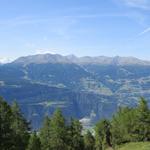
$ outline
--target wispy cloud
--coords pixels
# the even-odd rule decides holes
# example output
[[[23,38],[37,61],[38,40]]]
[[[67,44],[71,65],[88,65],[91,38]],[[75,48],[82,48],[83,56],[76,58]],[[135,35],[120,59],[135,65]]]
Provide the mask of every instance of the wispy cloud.
[[[111,12],[113,13],[99,13],[95,14],[97,13],[93,14],[85,14],[77,15],[73,15],[63,16],[66,18],[83,19],[97,19],[98,18],[109,17],[107,18],[112,17],[126,17],[129,15],[126,13],[115,13]]]
[[[11,28],[17,29],[15,28],[20,29],[24,28],[28,30],[29,30],[36,27],[36,29],[39,29],[44,31],[44,33],[46,29],[47,31],[47,33],[51,33],[56,35],[58,37],[65,39],[70,39],[69,31],[72,26],[73,25],[77,22],[76,21],[73,17],[68,17],[61,15],[63,16],[33,16],[25,17],[21,16],[16,18],[7,19],[3,20],[0,20],[0,27],[6,29],[13,29]],[[28,45],[27,43],[27,47],[34,47],[34,45],[29,43]],[[45,35],[43,39],[45,41],[47,41],[48,39]]]
[[[71,15],[73,14],[63,15],[45,16],[20,16],[20,17],[3,20],[0,20],[0,27],[9,28],[13,28],[22,29],[22,27],[28,29],[35,27],[41,29],[39,30],[43,30],[45,33],[45,29],[47,29],[47,33],[51,33],[60,38],[61,39],[70,40],[72,37],[73,36],[72,31],[74,31],[75,26],[84,20],[89,19],[94,19],[114,17],[117,18],[122,17],[126,17],[131,16],[130,14],[126,13],[102,13],[104,14],[98,13],[89,14],[85,13],[81,13],[83,14],[79,14]],[[30,47],[35,47],[35,45],[31,43],[29,43],[25,46]],[[48,41],[48,36],[47,38],[45,34],[43,40],[46,41]],[[79,30],[78,28],[77,30]]]
[[[146,28],[145,30],[140,33],[139,32],[139,36],[141,36],[149,32],[150,32],[150,27]]]
[[[98,13],[92,14],[88,14],[84,13],[86,14],[74,15],[67,15],[51,16],[44,16],[40,17],[36,16],[22,16],[14,18],[2,20],[0,20],[0,26],[17,26],[28,25],[44,23],[44,24],[51,23],[55,24],[56,23],[62,23],[60,24],[67,22],[68,25],[68,22],[71,22],[71,24],[77,21],[75,20],[78,19],[94,19],[106,17],[126,17],[130,15],[127,13],[115,13],[111,12],[113,13],[104,13],[100,14]]]
[[[133,8],[137,8],[141,9],[148,10],[150,9],[150,0],[117,0],[120,2],[128,6]]]
[[[37,24],[42,23],[46,23],[50,21],[53,21],[52,17],[50,20],[50,18],[46,18],[42,17],[43,18],[37,17],[27,17],[21,16],[19,17],[13,18],[4,20],[0,20],[0,25],[3,26],[11,26],[11,27],[15,26],[13,27],[17,26],[26,25]]]

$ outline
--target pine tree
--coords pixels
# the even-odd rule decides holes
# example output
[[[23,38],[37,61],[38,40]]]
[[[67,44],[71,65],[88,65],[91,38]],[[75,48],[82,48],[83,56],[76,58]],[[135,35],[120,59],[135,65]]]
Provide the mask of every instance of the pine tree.
[[[141,98],[139,105],[136,110],[136,117],[135,130],[136,136],[138,141],[150,141],[150,111],[148,107],[147,101],[143,98]]]
[[[14,138],[13,135],[13,130],[11,128],[12,119],[12,115],[10,106],[6,103],[2,97],[0,97],[0,149],[3,150],[14,150],[13,144],[14,144],[12,140]]]
[[[29,138],[29,132],[28,134],[29,129],[29,125],[21,113],[20,109],[17,103],[15,102],[14,102],[11,108],[12,113],[13,117],[13,120],[11,124],[11,127],[14,133],[15,139],[14,137],[15,142],[14,140],[15,144],[15,150],[25,150],[27,146]]]
[[[136,112],[135,114],[135,109],[133,108],[123,107],[125,108],[119,108],[119,110],[113,117],[111,122],[112,128],[111,127],[112,139],[113,145],[118,145],[124,143],[130,142],[131,141],[135,141],[134,135],[134,131],[135,119],[136,117],[135,116]]]
[[[40,140],[37,136],[35,131],[30,137],[28,145],[27,150],[41,150],[41,145]]]
[[[84,149],[87,150],[94,150],[95,148],[95,140],[91,132],[90,131],[86,131],[88,132],[84,135]]]
[[[105,150],[105,148],[111,146],[111,137],[110,126],[111,126],[109,121],[105,119],[103,120],[102,120],[98,123],[96,124],[95,131],[95,135],[96,133],[95,137],[96,139],[94,140],[96,140],[95,144],[96,150]]]
[[[130,108],[126,107],[124,108],[120,108],[119,110],[114,116],[111,123],[112,124],[112,128],[111,132],[112,132],[113,145],[116,145],[129,142],[148,141],[150,140],[150,111],[148,107],[148,105],[145,99],[143,98],[141,98],[139,105],[135,108]]]
[[[67,132],[65,122],[65,120],[60,110],[58,108],[54,113],[52,117],[51,118],[50,120],[48,117],[46,118],[43,126],[40,132],[40,137],[42,146],[42,150],[67,150]]]
[[[51,119],[50,125],[51,127],[50,126],[51,133],[50,144],[51,150],[63,150],[61,149],[66,150],[67,148],[67,137],[66,139],[67,135],[67,132],[65,122],[65,120],[63,116],[61,111],[58,108],[54,113],[54,114]]]
[[[43,150],[50,150],[50,145],[51,135],[51,131],[50,120],[51,122],[50,118],[46,117],[45,117],[44,121],[43,126],[40,130],[40,134],[41,148]]]
[[[71,150],[83,150],[84,146],[84,143],[82,133],[82,126],[80,122],[78,121],[80,120],[72,119],[71,120],[71,121],[69,129],[69,140],[70,138],[69,142],[70,140],[69,146]]]

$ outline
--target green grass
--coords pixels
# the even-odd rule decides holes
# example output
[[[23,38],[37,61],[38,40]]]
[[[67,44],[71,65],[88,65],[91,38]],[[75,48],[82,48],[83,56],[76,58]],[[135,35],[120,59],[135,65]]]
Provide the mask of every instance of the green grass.
[[[125,144],[119,147],[117,150],[150,150],[150,142],[139,142],[137,143],[131,143]]]

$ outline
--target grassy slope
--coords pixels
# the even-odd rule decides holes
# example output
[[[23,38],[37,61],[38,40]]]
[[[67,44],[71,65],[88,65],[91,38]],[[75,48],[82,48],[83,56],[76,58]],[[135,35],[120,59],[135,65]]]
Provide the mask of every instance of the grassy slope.
[[[141,142],[137,143],[131,143],[120,146],[121,147],[116,150],[150,150],[150,142]]]

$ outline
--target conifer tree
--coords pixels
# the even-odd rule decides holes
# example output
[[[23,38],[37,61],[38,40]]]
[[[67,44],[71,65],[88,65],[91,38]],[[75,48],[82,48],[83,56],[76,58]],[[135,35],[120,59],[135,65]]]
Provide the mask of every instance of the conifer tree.
[[[51,136],[50,140],[50,144],[51,150],[63,150],[61,149],[66,150],[67,148],[67,132],[65,122],[65,120],[63,116],[61,111],[58,108],[54,113],[51,119],[50,126]]]
[[[111,130],[112,134],[112,137],[113,145],[118,145],[124,143],[130,142],[132,141],[136,141],[135,136],[134,128],[136,120],[136,113],[134,108],[123,107],[118,109],[120,110],[113,116],[111,124],[112,126]]]
[[[39,137],[35,134],[37,133],[35,131],[30,137],[28,145],[27,150],[41,150],[41,145]]]
[[[111,123],[112,124],[112,128],[111,133],[112,131],[112,137],[113,145],[116,145],[129,142],[148,141],[150,140],[150,111],[148,107],[148,105],[145,99],[143,98],[141,98],[139,105],[135,108],[127,108],[129,107],[120,108],[119,110],[114,116]]]
[[[71,121],[69,129],[70,146],[70,149],[73,150],[83,150],[84,146],[84,143],[82,133],[82,126],[80,122],[78,121],[80,120],[72,119],[71,120]]]
[[[51,135],[51,131],[50,127],[51,129],[50,122],[51,121],[50,118],[46,117],[45,117],[43,125],[41,129],[40,130],[40,134],[41,148],[43,150],[50,150],[50,145]]]
[[[12,140],[14,138],[13,135],[13,130],[11,129],[12,117],[11,109],[9,105],[4,100],[1,96],[0,98],[0,149],[5,150],[14,150],[13,144],[14,144]]]
[[[96,124],[95,131],[95,135],[96,133],[95,137],[96,139],[94,140],[96,140],[95,144],[96,150],[104,150],[108,147],[111,146],[111,137],[110,126],[111,126],[109,121],[105,119],[103,120],[102,120],[98,123]]]
[[[14,133],[15,139],[14,137],[15,146],[15,150],[25,150],[27,146],[29,138],[29,132],[28,134],[29,129],[29,125],[27,121],[26,121],[24,117],[21,113],[20,109],[17,103],[15,102],[14,102],[11,108],[12,113],[13,117],[12,124],[11,122],[11,127]]]
[[[147,101],[143,98],[141,98],[140,102],[136,110],[136,118],[135,129],[136,137],[138,141],[150,141],[150,111],[148,107]]]
[[[95,148],[95,141],[94,137],[90,131],[86,131],[88,132],[84,135],[84,149],[87,150],[94,150]]]
[[[54,113],[52,117],[51,118],[50,120],[47,116],[44,122],[44,124],[40,132],[40,136],[42,148],[42,150],[67,150],[67,132],[65,122],[65,120],[60,110],[58,108]]]

